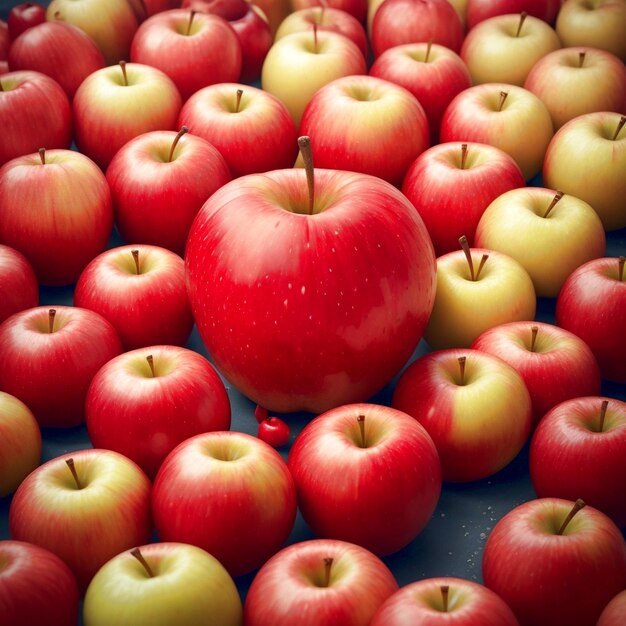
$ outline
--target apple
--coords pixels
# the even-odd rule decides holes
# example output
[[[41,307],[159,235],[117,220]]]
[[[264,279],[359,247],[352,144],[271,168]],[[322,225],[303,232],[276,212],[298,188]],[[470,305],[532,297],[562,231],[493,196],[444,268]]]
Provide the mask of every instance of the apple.
[[[524,83],[524,87],[539,97],[549,110],[556,131],[571,119],[584,114],[599,111],[624,111],[626,107],[626,68],[621,60],[611,53],[594,48],[576,47],[557,50],[546,55],[533,66]]]
[[[368,2],[367,0],[291,0],[291,4],[294,11],[300,10],[313,7],[319,7],[335,9],[344,11],[353,17],[361,23],[363,23],[366,17]]]
[[[230,429],[230,403],[224,385],[209,361],[199,354],[188,349],[172,346],[153,346],[124,353],[105,364],[93,378],[87,394],[85,406],[88,435],[94,447],[113,450],[128,457],[140,466],[150,478],[154,478],[163,460],[179,443],[192,436],[206,432]]]
[[[623,331],[624,322],[623,313],[626,302],[626,282],[624,274],[625,257],[615,258],[611,257],[592,260],[576,269],[565,282],[557,298],[555,318],[558,325],[577,335],[588,344],[598,361],[603,378],[622,383],[626,383],[626,364],[624,357],[626,350],[626,337]]]
[[[149,16],[165,11],[178,8],[180,7],[180,0],[128,0],[132,8],[139,23],[143,22]]]
[[[485,144],[451,142],[433,146],[419,156],[408,170],[403,182],[402,191],[417,209],[427,228],[438,256],[458,249],[458,239],[465,234],[470,247],[474,242],[474,235],[479,221],[487,206],[500,195],[515,188],[523,187],[525,183],[522,173],[512,157],[496,147]]]
[[[621,0],[566,0],[561,7],[556,22],[556,30],[562,42],[564,47],[581,46],[588,46],[605,50],[611,52],[626,62],[626,42],[624,35],[626,28],[626,4]]]
[[[288,465],[295,482],[299,507],[304,519],[316,535],[346,541],[360,545],[378,555],[392,554],[408,545],[426,526],[435,510],[441,490],[441,466],[435,445],[425,429],[408,415],[392,408],[370,404],[343,405],[324,413],[308,424],[297,437],[289,453]]]
[[[392,402],[393,407],[414,417],[426,430],[434,442],[441,460],[443,481],[464,482],[477,480],[493,475],[513,460],[525,443],[530,433],[532,422],[532,408],[531,397],[521,376],[509,365],[498,357],[472,349],[450,349],[429,353],[417,359],[402,374],[394,391]]]
[[[279,418],[274,416],[270,416],[260,422],[258,428],[258,438],[268,444],[275,448],[286,446],[289,442],[291,434],[289,425],[286,422]]]
[[[4,363],[0,371],[0,389],[20,399],[32,411],[41,427],[66,427],[78,425],[84,421],[84,405],[88,387],[97,371],[109,360],[121,353],[121,344],[112,326],[98,314],[78,307],[58,306],[51,308],[43,306],[20,312],[7,319],[0,327],[0,349]]]
[[[0,499],[14,492],[25,477],[39,465],[42,446],[41,435],[38,424],[32,413],[25,404],[10,394],[0,391]]]
[[[508,322],[534,319],[536,308],[536,296],[531,277],[521,264],[506,254],[486,249],[470,248],[465,237],[460,237],[463,249],[448,253],[437,258],[437,284],[435,301],[424,337],[432,349],[469,347],[480,334],[491,327]]]
[[[77,89],[85,78],[92,73],[104,67],[104,57],[92,39],[80,29],[62,21],[55,21],[42,23],[30,29],[13,42],[8,56],[9,64],[12,70],[34,70],[47,75],[57,81],[71,101]]]
[[[401,185],[403,177],[414,159],[429,147],[429,126],[425,113],[417,99],[407,90],[388,81],[371,76],[347,76],[335,80],[322,87],[316,92],[303,112],[299,129],[300,134],[310,136],[317,167],[360,172],[381,178],[397,186]]]
[[[626,115],[612,112],[596,112],[579,116],[566,123],[556,134],[546,149],[543,171],[544,184],[577,197],[589,203],[598,214],[606,230],[617,230],[626,226],[626,205],[623,200],[626,195],[626,179],[623,175],[626,164]]]
[[[362,547],[342,541],[327,539],[305,541],[291,545],[274,555],[257,573],[248,592],[244,606],[244,621],[247,626],[331,626],[367,626],[379,606],[399,588],[392,573],[380,559]]]
[[[84,267],[105,248],[112,229],[113,215],[110,192],[105,177],[93,161],[78,152],[69,150],[42,150],[37,154],[30,154],[13,159],[0,168],[0,240],[21,252],[31,264],[40,283],[47,285],[65,285],[75,282]]]
[[[595,357],[587,345],[575,335],[551,324],[538,322],[513,322],[494,327],[481,334],[472,344],[472,348],[489,353],[502,359],[514,368],[522,377],[530,393],[533,406],[534,422],[535,426],[547,412],[559,403],[583,395],[597,395],[600,391],[600,373]]]
[[[623,618],[626,613],[626,589],[616,595],[606,606],[602,612],[596,626],[620,626],[623,622]]]
[[[131,49],[131,62],[157,67],[172,79],[184,101],[200,89],[214,83],[233,82],[238,80],[241,72],[241,47],[234,31],[224,19],[218,16],[181,9],[172,9],[155,15],[147,19],[139,28],[133,39]]]
[[[262,564],[284,544],[292,528],[296,513],[296,494],[293,480],[285,462],[273,448],[253,436],[238,432],[208,432],[191,438],[178,445],[165,459],[154,481],[152,505],[156,530],[161,540],[181,542],[198,546],[216,557],[232,576],[238,576],[249,572]]]
[[[482,567],[485,585],[497,593],[511,608],[522,626],[545,626],[557,624],[567,624],[571,626],[588,626],[595,623],[604,607],[615,594],[626,587],[626,543],[618,528],[607,516],[580,500],[576,502],[555,498],[545,498],[529,501],[513,509],[499,521],[491,532],[484,547]]]
[[[303,32],[290,34],[276,41],[270,49],[264,61],[261,77],[262,88],[277,97],[284,103],[298,127],[305,107],[318,89],[334,80],[343,76],[366,74],[366,62],[358,46],[347,38],[337,33],[314,28],[312,32]]]
[[[522,86],[533,66],[546,55],[561,48],[561,43],[555,31],[542,20],[523,12],[519,15],[498,15],[482,21],[471,29],[463,42],[460,55],[470,71],[473,84],[492,83],[505,83]]]
[[[179,125],[188,127],[191,133],[203,138],[217,148],[224,158],[233,177],[284,168],[292,167],[297,155],[297,137],[295,124],[286,106],[276,97],[256,87],[232,83],[225,83],[204,88],[192,96],[183,106],[179,116]]]
[[[525,180],[530,180],[540,171],[545,153],[549,143],[553,136],[553,128],[550,113],[540,99],[524,88],[502,83],[490,83],[469,88],[457,95],[448,106],[442,118],[440,133],[440,142],[462,141],[467,142],[471,141],[493,145],[501,149],[514,158],[521,170]]]
[[[467,0],[467,25],[470,30],[479,23],[497,15],[514,14],[525,12],[548,23],[553,23],[562,3],[562,0]]]
[[[37,280],[31,265],[21,253],[11,247],[0,244],[0,291],[2,295],[0,302],[0,323],[15,313],[38,305],[39,293]]]
[[[177,133],[170,131],[155,131],[138,136],[127,143],[118,151],[107,168],[106,177],[111,191],[116,223],[119,232],[127,242],[145,243],[167,248],[180,255],[184,254],[188,233],[194,218],[206,200],[220,187],[231,180],[231,175],[224,159],[216,147],[198,136],[186,134],[188,130],[185,126]]]
[[[242,604],[235,583],[217,559],[203,550],[193,546],[177,543],[156,543],[135,548],[117,555],[105,564],[93,578],[86,592],[83,613],[84,626],[167,626],[175,623],[179,626],[192,626],[203,623],[213,623],[222,626],[241,626]]]
[[[78,623],[79,600],[76,580],[68,567],[58,556],[38,546],[21,541],[5,540],[0,542],[0,612],[3,626],[19,626],[41,624],[48,626],[67,626]]]
[[[435,282],[433,248],[423,223],[406,197],[385,181],[363,174],[334,170],[314,170],[307,152],[306,171],[290,169],[243,177],[223,186],[206,203],[193,224],[186,249],[186,275],[192,309],[200,334],[219,371],[250,399],[271,411],[282,412],[305,410],[317,413],[350,402],[363,401],[387,384],[411,356],[421,336],[432,307]]]
[[[8,52],[11,45],[11,40],[8,29],[8,25],[6,21],[0,19],[0,61],[5,61],[8,57]]]
[[[467,67],[458,55],[448,48],[430,42],[399,45],[386,50],[375,60],[370,69],[369,75],[384,79],[408,89],[420,102],[428,119],[430,131],[431,144],[435,145],[438,141],[441,119],[446,108],[455,96],[471,86],[471,78]]]
[[[312,6],[312,7],[295,11],[286,17],[280,24],[276,32],[275,40],[279,40],[284,36],[298,32],[311,31],[314,25],[320,32],[326,30],[341,34],[352,40],[359,48],[366,59],[368,54],[368,45],[367,36],[361,22],[344,10],[327,6]]]
[[[156,68],[141,64],[120,62],[119,66],[106,67],[93,73],[85,79],[75,94],[72,108],[75,127],[75,140],[79,150],[94,160],[101,168],[106,169],[116,152],[125,144],[136,136],[155,130],[176,130],[177,119],[182,103],[181,97],[175,85],[168,76]]]
[[[119,335],[125,350],[160,344],[184,346],[194,325],[185,287],[185,273],[183,260],[171,251],[156,246],[140,245],[127,245],[110,249],[95,258],[83,271],[76,285],[74,293],[74,304],[97,312],[111,323]]]
[[[540,187],[524,187],[506,192],[494,200],[483,213],[476,229],[475,242],[476,246],[498,251],[506,254],[518,261],[527,271],[532,278],[536,293],[539,297],[556,297],[565,280],[577,267],[590,260],[604,256],[606,240],[602,223],[597,214],[590,205],[576,197]]]
[[[0,127],[4,128],[0,148],[0,166],[16,157],[37,151],[40,147],[53,148],[68,148],[71,142],[72,122],[70,104],[66,95],[62,88],[57,82],[41,73],[32,71],[15,71],[0,75]]]
[[[124,59],[128,59],[132,39],[138,27],[138,22],[130,2],[126,0],[107,0],[103,2],[99,0],[52,0],[48,5],[46,16],[49,22],[58,18],[79,28],[92,38],[104,56],[106,64],[110,65]]]
[[[409,623],[413,626],[471,626],[480,624],[480,626],[520,626],[511,610],[500,597],[482,585],[471,581],[453,577],[440,577],[421,580],[409,584],[403,587],[385,601],[375,614],[369,626],[405,626]]]
[[[380,5],[373,16],[370,41],[375,58],[389,48],[402,44],[432,41],[459,53],[464,35],[463,26],[457,12],[447,0],[387,0]]]
[[[562,402],[549,411],[541,421],[532,439],[529,463],[533,487],[539,497],[555,497],[570,499],[575,492],[588,503],[608,515],[619,527],[626,527],[626,503],[623,496],[626,490],[626,402],[609,398],[585,395],[585,391],[581,388],[579,396]]]
[[[46,18],[46,8],[42,5],[35,3],[25,2],[12,7],[8,14],[7,22],[9,34],[12,41],[15,41],[22,33],[31,28],[45,22]]]

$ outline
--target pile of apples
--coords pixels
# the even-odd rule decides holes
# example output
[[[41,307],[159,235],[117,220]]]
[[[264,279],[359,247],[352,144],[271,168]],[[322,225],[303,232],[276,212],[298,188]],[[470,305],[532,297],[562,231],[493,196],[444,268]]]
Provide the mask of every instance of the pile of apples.
[[[626,258],[626,0],[229,0],[56,0],[12,6],[0,28],[0,492],[11,535],[0,542],[0,624],[62,626],[101,625],[340,626],[466,625],[497,626],[624,626],[626,619],[626,405]],[[482,551],[482,584],[450,576],[418,580],[401,588],[382,557],[401,552],[430,524],[445,483],[483,482],[510,464],[526,446],[534,498],[510,510],[493,528]],[[42,441],[62,439],[86,424],[85,447],[41,462]],[[288,544],[298,510],[315,539]],[[231,416],[231,397],[240,391],[255,414]],[[257,418],[258,436],[236,430]],[[243,603],[241,576],[254,576]],[[371,402],[384,389],[390,392],[386,405]],[[292,434],[289,421],[306,425]]]

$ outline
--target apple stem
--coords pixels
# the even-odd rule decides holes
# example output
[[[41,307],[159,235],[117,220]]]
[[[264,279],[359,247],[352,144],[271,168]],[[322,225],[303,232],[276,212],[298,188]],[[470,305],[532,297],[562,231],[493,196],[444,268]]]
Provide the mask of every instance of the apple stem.
[[[188,22],[186,35],[189,36],[190,34],[191,29],[192,25],[196,12],[197,11],[193,10],[190,13],[190,17]]]
[[[601,406],[600,415],[600,419],[599,428],[598,432],[604,432],[604,424],[607,410],[608,406],[608,400],[603,400]]]
[[[538,332],[538,326],[534,325],[531,328],[531,341],[530,352],[534,352],[535,345]]]
[[[325,574],[324,582],[323,586],[328,587],[330,583],[330,580],[331,570],[333,562],[333,558],[327,557],[329,558],[324,558]]]
[[[504,104],[508,96],[508,92],[501,91],[500,94],[500,99],[498,108],[498,112],[501,112]]]
[[[314,53],[317,54],[318,52],[318,43],[317,30],[318,28],[316,23],[314,23],[313,26],[314,49]]]
[[[77,473],[74,462],[73,458],[68,458],[70,459],[66,459],[66,463],[70,470],[77,486],[79,490],[83,488],[83,487]]]
[[[614,141],[616,140],[620,132],[626,123],[626,116],[622,115],[612,139]]]
[[[514,36],[519,37],[521,32],[522,27],[526,19],[528,14],[524,11],[520,13],[520,18],[516,34],[517,35]]]
[[[482,270],[485,264],[489,257],[489,255],[487,254],[483,254],[480,261],[478,269],[476,273],[475,280],[478,280],[480,276]]]
[[[461,169],[465,169],[467,154],[468,150],[468,146],[465,142],[461,147]]]
[[[40,157],[41,162],[44,166],[45,164],[45,148],[39,148],[38,152]]]
[[[49,333],[53,333],[54,331],[54,325],[56,313],[56,309],[50,308],[48,314],[48,323]]]
[[[169,153],[168,162],[172,162],[173,155],[177,145],[179,141],[184,134],[188,133],[188,129],[186,126],[182,126],[174,139]],[[137,265],[137,273],[139,273],[138,264]],[[138,256],[138,250],[137,253]]]
[[[155,372],[153,355],[149,355],[145,357],[149,365],[152,375],[152,377],[155,377]]]
[[[366,448],[367,446],[365,435],[365,414],[358,414],[357,420],[359,427],[361,439],[361,448]]]
[[[577,499],[573,507],[566,517],[556,535],[562,535],[568,525],[576,514],[585,506],[585,502],[581,499]]]
[[[236,100],[235,113],[239,113],[241,100],[243,94],[243,90],[241,89],[237,89],[236,94]]]
[[[427,46],[424,62],[427,63],[428,61],[432,46],[433,40],[432,42],[432,39],[428,41]]]
[[[579,51],[579,68],[582,68],[583,66],[586,54],[586,52],[585,51],[581,51],[580,53]]]
[[[448,585],[442,585],[440,588],[442,597],[443,611],[444,612],[448,612],[449,587]]]
[[[119,64],[121,68],[123,76],[124,84],[124,86],[128,86],[127,74],[126,69],[126,62],[122,60],[123,61],[119,61]]]
[[[466,236],[462,235],[458,240],[459,243],[466,257],[470,272],[471,280],[474,281],[476,280],[474,274],[473,262],[469,245]]]
[[[139,561],[144,568],[150,578],[154,578],[154,574],[151,568],[141,553],[139,548],[135,548],[129,552],[133,557]]]
[[[460,356],[462,357],[458,357],[458,361],[460,370],[460,384],[462,387],[465,383],[465,372],[466,360],[466,356]]]
[[[626,261],[626,257],[622,256],[619,257],[618,266],[618,279],[619,281],[623,281],[624,275],[624,268]]]
[[[131,250],[135,265],[136,273],[138,275],[140,274],[139,257],[139,250],[135,249]]]
[[[545,218],[547,218],[551,211],[554,207],[560,200],[563,196],[565,194],[561,191],[557,191],[555,195],[543,216]]]
[[[314,169],[312,151],[310,141],[310,137],[306,136],[298,137],[298,144],[304,163],[307,178],[309,201],[309,215],[313,214],[315,196],[314,189]]]

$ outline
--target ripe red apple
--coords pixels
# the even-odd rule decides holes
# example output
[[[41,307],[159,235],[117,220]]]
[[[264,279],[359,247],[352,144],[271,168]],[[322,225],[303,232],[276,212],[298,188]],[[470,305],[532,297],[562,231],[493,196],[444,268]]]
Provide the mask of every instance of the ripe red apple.
[[[3,626],[21,626],[39,624],[50,626],[68,626],[78,623],[79,599],[76,580],[67,565],[57,556],[50,551],[29,543],[11,540],[0,541],[0,611]]]
[[[8,14],[7,22],[9,34],[12,41],[15,41],[22,33],[31,28],[45,22],[46,18],[46,9],[43,5],[36,3],[25,2],[12,7]]]
[[[74,426],[84,421],[84,405],[88,387],[97,371],[109,360],[120,353],[122,349],[119,339],[112,326],[98,314],[78,307],[57,306],[53,308],[38,307],[15,314],[0,325],[0,351],[3,356],[3,366],[0,370],[0,389],[17,397],[29,407],[42,427],[65,427]]]
[[[258,438],[275,448],[283,447],[289,443],[291,434],[289,425],[286,422],[279,418],[274,416],[270,416],[260,422],[258,428]]]
[[[185,287],[185,273],[183,260],[177,255],[163,248],[145,245],[128,245],[110,249],[98,256],[85,269],[78,280],[74,293],[74,304],[97,312],[110,322],[116,330],[126,350],[161,344],[184,346],[194,325]]]
[[[39,297],[38,283],[31,265],[21,253],[11,247],[0,244],[0,292],[3,296],[0,300],[0,323],[15,313],[30,308],[37,306]]]
[[[231,175],[224,159],[216,147],[200,137],[187,134],[187,128],[183,127],[178,133],[171,131],[155,131],[141,135],[125,144],[115,155],[107,169],[106,176],[111,191],[117,228],[124,239],[132,243],[145,243],[167,248],[180,255],[184,254],[188,233],[194,218],[206,200],[220,187],[231,180]]]
[[[296,495],[293,481],[286,464],[275,450],[255,437],[239,432],[209,432],[188,439],[175,448],[163,462],[154,482],[152,501],[155,526],[161,540],[183,542],[201,547],[217,558],[233,577],[250,572],[262,564],[284,544],[292,528],[296,513]]]
[[[626,615],[626,590],[619,593],[610,601],[602,612],[596,626],[622,626],[624,615]]]
[[[585,395],[581,388],[580,396],[561,403],[548,412],[539,424],[531,442],[529,466],[533,487],[539,497],[557,497],[572,500],[572,494],[579,494],[587,503],[608,515],[619,527],[626,527],[626,502],[622,496],[626,491],[626,403],[615,399]]]
[[[406,546],[421,532],[430,520],[438,501],[441,489],[441,468],[435,444],[422,426],[407,414],[384,406],[367,404],[355,404],[342,406],[322,414],[307,425],[297,437],[289,453],[289,468],[295,481],[299,508],[305,520],[316,535],[356,543],[379,555],[391,554]]]
[[[75,282],[84,267],[105,248],[112,229],[113,215],[110,192],[105,177],[93,161],[76,151],[40,149],[39,154],[31,154],[13,159],[0,168],[0,240],[20,251],[30,262],[40,283],[47,285],[65,285]]]
[[[626,587],[626,543],[619,529],[607,516],[580,500],[576,502],[554,498],[545,498],[527,502],[513,509],[498,522],[490,534],[484,547],[482,568],[485,585],[497,593],[511,608],[522,626],[552,626],[556,624],[567,624],[571,626],[587,626],[595,624],[603,608],[614,595]]]
[[[284,626],[367,626],[379,606],[399,588],[392,573],[380,559],[362,547],[338,540],[311,540],[291,545],[274,555],[257,573],[248,592],[244,607],[244,621],[247,626],[273,626],[279,623]]]

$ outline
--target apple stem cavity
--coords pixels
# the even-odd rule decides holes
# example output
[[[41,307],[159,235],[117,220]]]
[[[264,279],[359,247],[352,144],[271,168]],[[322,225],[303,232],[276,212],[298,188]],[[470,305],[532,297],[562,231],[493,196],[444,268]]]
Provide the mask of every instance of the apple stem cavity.
[[[599,428],[597,432],[604,432],[604,426],[606,414],[608,406],[608,400],[603,400],[601,406],[600,413]]]
[[[535,351],[536,337],[537,339],[538,330],[538,326],[534,325],[531,328],[531,342],[530,351],[533,352]]]
[[[361,440],[361,448],[366,448],[367,444],[365,434],[365,414],[359,414],[357,418],[357,422],[359,427]]]
[[[189,132],[188,128],[186,126],[182,126],[174,139],[169,153],[168,162],[172,162],[174,152],[179,141],[183,135]],[[138,264],[137,265],[137,273],[139,273]],[[138,250],[137,253],[138,256]]]
[[[139,548],[135,548],[129,552],[130,554],[141,563],[149,577],[152,578],[155,576],[151,568],[141,553]]]
[[[309,202],[309,215],[313,215],[315,197],[314,182],[314,169],[312,151],[310,141],[310,137],[306,136],[298,137],[298,144],[304,163],[307,179]]]
[[[330,582],[331,570],[333,563],[333,558],[328,557],[324,559],[325,573],[324,578],[324,582],[323,587],[329,587]]]
[[[458,357],[458,360],[460,372],[460,384],[461,386],[465,385],[465,372],[466,360],[466,356],[460,356],[462,357]]]
[[[468,150],[468,145],[465,143],[461,145],[461,169],[465,169],[466,162]]]
[[[474,281],[476,280],[474,273],[473,262],[469,245],[466,236],[462,235],[458,240],[459,243],[466,257],[470,272],[471,280]]]
[[[155,374],[154,362],[153,355],[149,355],[145,357],[147,358],[146,359],[150,368],[153,379],[156,375]]]
[[[614,142],[617,138],[620,132],[626,123],[626,116],[622,115],[619,122],[615,132],[612,138]]]
[[[122,71],[124,86],[128,86],[128,82],[126,68],[126,62],[122,60],[118,62]]]
[[[586,52],[585,51],[581,51],[580,53],[579,51],[579,68],[582,68],[583,66],[586,54]]]
[[[45,157],[45,148],[39,148],[38,152],[39,154],[42,165],[44,165],[46,164]]]
[[[443,585],[440,587],[442,598],[443,613],[444,612],[448,612],[449,590],[449,586],[447,585]]]
[[[240,110],[241,99],[243,94],[243,90],[241,89],[237,89],[236,94],[236,98],[235,113],[238,113]]]
[[[50,308],[48,314],[48,332],[53,334],[54,330],[54,325],[56,313],[56,309]]]
[[[73,458],[68,458],[70,459],[66,459],[66,463],[69,468],[78,489],[81,490],[83,487],[77,473],[74,462]]]
[[[574,505],[566,517],[558,531],[556,535],[562,535],[566,528],[573,518],[586,504],[582,499],[577,499]]]
[[[508,96],[508,92],[502,91],[500,93],[500,99],[497,111],[501,112],[505,102]]]
[[[546,211],[543,216],[546,219],[556,204],[560,201],[564,194],[562,191],[557,191]]]
[[[520,18],[517,30],[515,37],[519,37],[521,32],[522,27],[528,15],[524,10],[520,15]]]
[[[620,282],[623,281],[624,277],[624,268],[626,261],[626,257],[622,256],[619,257],[618,266],[618,279]]]
[[[55,20],[59,21],[63,19],[62,16],[61,12],[57,10],[57,11],[54,12],[53,16]]]
[[[190,16],[187,27],[186,35],[189,36],[191,32],[191,30],[192,24],[196,13],[195,9],[190,12]]]
[[[139,257],[139,250],[135,249],[134,248],[131,252],[135,265],[136,275],[138,275],[142,272],[140,272]]]

